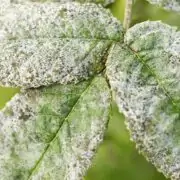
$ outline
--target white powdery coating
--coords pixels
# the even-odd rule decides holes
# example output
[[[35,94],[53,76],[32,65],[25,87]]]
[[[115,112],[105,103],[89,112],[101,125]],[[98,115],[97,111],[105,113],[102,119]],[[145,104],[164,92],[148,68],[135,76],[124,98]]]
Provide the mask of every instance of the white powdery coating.
[[[11,0],[11,2],[15,3],[19,3],[34,2],[57,2],[62,3],[73,2],[88,3],[94,3],[103,4],[101,5],[106,6],[114,2],[116,0]]]
[[[159,21],[152,22],[148,21],[141,23],[128,30],[125,36],[124,42],[127,44],[145,60],[148,66],[152,67],[152,71],[154,71],[156,75],[160,82],[171,96],[179,96],[179,91],[180,83],[178,79],[180,78],[180,73],[179,69],[180,65],[180,32],[177,31],[177,28],[164,24]],[[163,72],[162,67],[166,68]]]
[[[100,76],[91,80],[80,83],[76,85],[60,85],[34,90],[28,90],[15,96],[0,113],[0,174],[1,180],[12,180],[16,179],[21,180],[44,180],[48,179],[55,180],[61,179],[66,180],[78,180],[82,179],[91,163],[92,158],[103,138],[106,129],[109,116],[110,104],[110,92],[106,80]]]
[[[180,1],[178,0],[146,0],[149,2],[153,4],[157,4],[158,6],[162,7],[167,10],[170,10],[180,13]]]
[[[4,14],[6,10],[10,5],[10,0],[0,0],[0,15]]]
[[[66,84],[70,82],[76,83],[93,75],[100,72],[104,67],[104,57],[109,47],[113,41],[118,41],[122,36],[122,25],[112,16],[110,12],[99,5],[91,4],[68,3],[62,5],[58,3],[28,3],[24,5],[18,4],[12,4],[0,18],[0,85],[5,86],[15,86],[28,88],[33,87],[46,86],[55,83]]]
[[[180,180],[180,142],[179,138],[180,118],[180,75],[179,71],[180,67],[180,58],[179,54],[180,44],[180,34],[173,28],[160,22],[151,22],[147,22],[141,23],[129,29],[125,35],[125,45],[116,44],[111,50],[107,63],[107,75],[112,88],[114,97],[119,107],[120,111],[124,113],[127,119],[126,123],[131,135],[132,140],[136,142],[137,147],[142,154],[157,167],[159,171],[163,172],[165,176],[170,177],[175,180]]]

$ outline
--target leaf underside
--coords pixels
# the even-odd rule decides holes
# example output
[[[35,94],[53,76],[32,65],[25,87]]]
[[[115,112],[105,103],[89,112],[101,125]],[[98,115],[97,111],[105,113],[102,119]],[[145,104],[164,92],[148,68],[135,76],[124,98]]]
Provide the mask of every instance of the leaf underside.
[[[113,42],[118,41],[122,38],[122,25],[112,16],[110,12],[102,7],[95,4],[90,4],[68,3],[64,4],[54,3],[28,3],[24,5],[12,3],[2,14],[0,17],[0,86],[22,87],[27,88],[45,86],[55,83],[63,84],[72,83],[77,83],[82,80],[87,79],[95,74],[100,73],[104,68],[104,62],[106,58],[107,51]]]
[[[180,1],[178,0],[146,0],[152,4],[155,4],[167,10],[175,11],[176,12],[180,13]]]
[[[131,135],[132,140],[136,142],[138,148],[143,155],[155,165],[159,171],[163,172],[165,176],[170,177],[176,180],[180,179],[180,129],[180,76],[180,32],[177,32],[176,29],[164,24],[160,22],[148,22],[148,21],[136,25],[128,30],[125,36],[125,46],[118,43],[111,49],[107,64],[107,74],[113,91],[113,95],[119,107],[120,111],[124,113],[127,119],[126,123]]]
[[[5,107],[0,113],[0,174],[1,180],[31,180],[29,179],[38,180],[55,180],[59,179],[68,180],[75,180],[82,179],[87,169],[91,164],[91,160],[100,142],[102,141],[104,133],[106,129],[110,107],[110,94],[108,86],[105,79],[101,76],[79,83],[76,85],[57,85],[50,87],[42,88],[34,90],[27,90],[15,96]]]

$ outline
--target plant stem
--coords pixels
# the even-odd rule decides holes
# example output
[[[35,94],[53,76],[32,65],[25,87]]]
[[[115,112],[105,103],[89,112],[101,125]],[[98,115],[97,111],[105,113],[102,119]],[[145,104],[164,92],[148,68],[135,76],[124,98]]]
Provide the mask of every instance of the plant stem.
[[[125,12],[123,26],[126,31],[130,26],[132,13],[133,0],[126,0],[126,3]]]

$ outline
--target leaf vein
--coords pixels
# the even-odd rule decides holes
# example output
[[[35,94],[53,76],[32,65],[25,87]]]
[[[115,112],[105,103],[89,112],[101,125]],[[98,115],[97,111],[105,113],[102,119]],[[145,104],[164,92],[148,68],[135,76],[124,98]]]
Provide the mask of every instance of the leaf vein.
[[[136,56],[138,61],[146,67],[153,76],[157,82],[160,87],[161,87],[165,94],[171,102],[176,109],[178,109],[178,105],[176,103],[174,99],[166,89],[163,84],[161,78],[159,77],[158,76],[155,72],[145,61],[138,53],[139,52],[137,52],[129,46],[127,46],[130,51]]]
[[[34,172],[40,164],[43,159],[45,155],[48,151],[51,146],[56,138],[57,138],[57,136],[60,131],[63,124],[68,118],[70,115],[74,110],[74,109],[80,100],[83,96],[89,89],[90,88],[92,83],[94,79],[94,77],[89,84],[84,90],[80,96],[77,100],[74,105],[69,112],[60,125],[57,131],[53,137],[48,144],[44,151],[40,157],[37,162],[32,169],[29,176],[28,175],[28,180],[30,180],[33,175]]]

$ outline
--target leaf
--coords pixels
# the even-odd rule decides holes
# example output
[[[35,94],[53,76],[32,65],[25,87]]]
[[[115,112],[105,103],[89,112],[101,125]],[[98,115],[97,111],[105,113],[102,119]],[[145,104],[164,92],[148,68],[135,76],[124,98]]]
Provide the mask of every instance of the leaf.
[[[123,112],[127,119],[126,123],[131,135],[132,140],[136,142],[137,147],[144,156],[156,166],[159,171],[163,172],[166,177],[170,177],[175,180],[180,178],[180,113],[180,70],[180,32],[168,25],[158,22],[151,22],[147,21],[136,25],[128,30],[125,36],[125,46],[118,43],[114,45],[110,52],[107,63],[107,75],[113,91],[113,95],[118,105],[121,112]]]
[[[106,6],[114,2],[116,0],[11,0],[11,2],[16,3],[22,3],[31,1],[34,2],[61,2],[59,3],[73,2],[88,3],[94,3],[101,4],[105,6]]]
[[[180,1],[178,0],[146,0],[152,4],[155,4],[167,10],[175,11],[176,12],[180,13]]]
[[[108,86],[105,79],[100,76],[88,81],[82,82],[76,85],[56,85],[51,87],[34,90],[28,90],[15,96],[0,113],[0,168],[0,174],[1,180],[31,180],[29,179],[38,180],[48,180],[46,179],[55,180],[59,179],[68,180],[77,180],[82,179],[87,169],[91,165],[91,160],[98,146],[103,139],[104,133],[106,129],[110,107],[110,94]]]
[[[95,74],[101,72],[104,68],[104,62],[108,49],[114,41],[119,41],[122,37],[122,25],[113,17],[109,11],[100,6],[93,4],[66,3],[62,5],[54,3],[45,3],[41,4],[37,3],[30,3],[25,5],[17,4],[12,4],[0,18],[0,86],[15,86],[28,88],[33,87],[46,86],[55,83],[66,84],[70,82],[76,83],[87,78],[91,77]]]

